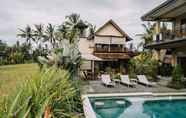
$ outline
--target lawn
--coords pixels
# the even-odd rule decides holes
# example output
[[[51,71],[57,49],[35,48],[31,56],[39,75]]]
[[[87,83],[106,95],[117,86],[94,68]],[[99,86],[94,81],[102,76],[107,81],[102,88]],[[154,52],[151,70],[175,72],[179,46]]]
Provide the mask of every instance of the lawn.
[[[0,96],[8,95],[10,91],[14,90],[18,84],[22,83],[21,82],[26,80],[30,78],[29,77],[33,75],[39,71],[39,66],[38,68],[37,64],[18,64],[16,65],[10,65],[4,66],[0,66]]]

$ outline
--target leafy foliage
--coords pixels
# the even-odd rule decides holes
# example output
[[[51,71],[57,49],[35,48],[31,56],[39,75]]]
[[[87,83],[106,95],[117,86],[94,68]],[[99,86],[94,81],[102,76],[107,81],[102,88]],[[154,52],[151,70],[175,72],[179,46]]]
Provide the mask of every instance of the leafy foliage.
[[[17,64],[24,63],[30,60],[31,60],[30,49],[30,45],[25,43],[21,44],[17,41],[17,43],[15,45],[11,46],[5,45],[7,44],[2,44],[2,48],[3,46],[2,50],[0,50],[1,57],[0,60],[0,65],[13,64]],[[0,46],[1,48],[1,43]]]
[[[153,78],[156,78],[158,65],[158,61],[154,60],[150,54],[146,53],[141,53],[141,54],[135,57],[129,61],[129,68],[130,74],[131,76],[135,76],[138,74],[142,74],[147,75]],[[135,73],[136,75],[134,75]]]
[[[144,41],[139,44],[138,47],[139,48],[142,46],[143,47],[148,44],[152,42],[153,40],[154,31],[155,27],[155,24],[151,24],[150,22],[146,25],[147,24],[142,24],[143,27],[145,31],[144,33],[140,35],[141,37]]]
[[[170,83],[167,85],[172,88],[180,89],[184,87],[184,80],[183,82],[184,75],[181,65],[176,65],[173,70],[172,75],[172,79]]]
[[[170,64],[163,63],[163,65],[162,63],[160,67],[159,68],[159,74],[163,76],[171,76],[173,69],[172,65]]]
[[[4,99],[0,106],[0,117],[7,118],[13,117],[30,118],[36,117],[37,118],[42,118],[43,116],[67,118],[77,117],[81,115],[82,111],[82,107],[78,87],[75,81],[73,83],[69,78],[70,76],[68,72],[64,70],[60,70],[55,68],[50,68],[48,69],[44,69],[39,73],[32,77],[27,81],[25,82],[20,86],[9,96],[5,98]]]

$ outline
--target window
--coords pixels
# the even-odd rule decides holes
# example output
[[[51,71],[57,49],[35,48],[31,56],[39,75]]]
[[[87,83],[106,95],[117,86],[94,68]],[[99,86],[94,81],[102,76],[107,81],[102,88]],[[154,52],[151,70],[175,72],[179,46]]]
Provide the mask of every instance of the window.
[[[181,34],[184,36],[182,37],[186,37],[186,19],[182,19],[184,20],[181,20]]]

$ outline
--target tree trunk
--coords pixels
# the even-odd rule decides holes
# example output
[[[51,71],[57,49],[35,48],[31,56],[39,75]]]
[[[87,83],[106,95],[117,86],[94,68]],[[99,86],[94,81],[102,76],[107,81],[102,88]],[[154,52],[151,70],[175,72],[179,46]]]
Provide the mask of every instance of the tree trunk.
[[[44,113],[44,118],[49,118],[51,112],[51,108],[48,106],[47,106]]]

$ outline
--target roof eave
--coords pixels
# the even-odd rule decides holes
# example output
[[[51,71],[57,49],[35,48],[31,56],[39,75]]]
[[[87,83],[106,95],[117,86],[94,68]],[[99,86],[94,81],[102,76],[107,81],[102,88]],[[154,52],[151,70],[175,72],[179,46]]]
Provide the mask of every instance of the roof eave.
[[[156,12],[160,10],[161,8],[165,7],[174,1],[176,0],[168,0],[166,1],[153,9],[142,16],[141,19],[143,21],[153,21],[157,19],[158,18],[154,18],[149,15],[151,15]]]

